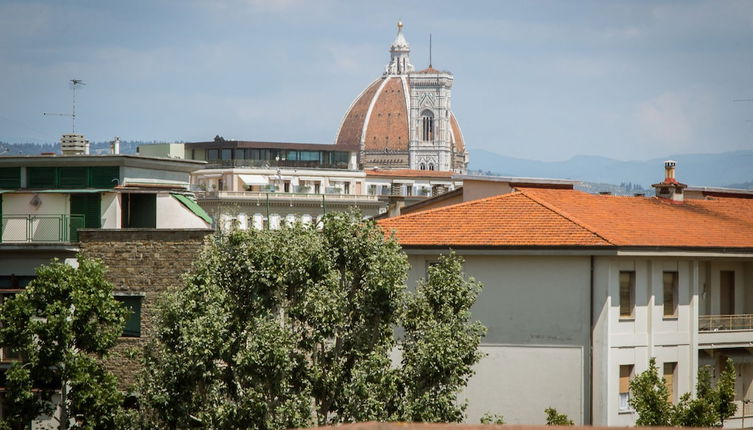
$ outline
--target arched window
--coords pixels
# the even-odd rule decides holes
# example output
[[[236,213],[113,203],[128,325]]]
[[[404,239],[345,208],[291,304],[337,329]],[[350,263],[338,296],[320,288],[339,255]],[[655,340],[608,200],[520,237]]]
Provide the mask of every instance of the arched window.
[[[428,169],[433,171],[434,169],[434,165],[433,163],[429,163],[428,167],[430,168]]]
[[[426,170],[426,165],[424,163],[420,163],[420,170]]]
[[[427,142],[433,142],[434,138],[434,116],[432,112],[428,110],[426,110],[421,113],[422,141]]]

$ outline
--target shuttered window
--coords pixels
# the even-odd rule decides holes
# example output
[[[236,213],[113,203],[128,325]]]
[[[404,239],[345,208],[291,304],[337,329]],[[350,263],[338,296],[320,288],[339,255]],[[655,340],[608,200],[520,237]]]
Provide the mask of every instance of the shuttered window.
[[[88,169],[85,167],[61,167],[59,170],[59,186],[62,188],[85,188],[88,184]]]
[[[663,297],[664,317],[674,317],[677,315],[678,295],[678,272],[663,272]]]
[[[675,383],[676,381],[675,374],[677,363],[673,362],[665,362],[663,368],[663,374],[664,382],[666,386],[669,393],[668,397],[670,402],[674,403],[676,401],[675,396]]]
[[[46,188],[56,188],[58,183],[57,176],[58,169],[50,167],[27,167],[27,184],[28,188],[37,188],[41,189]]]
[[[629,389],[630,379],[633,372],[633,365],[620,365],[619,370],[619,400],[618,407],[620,411],[630,411],[629,400]]]
[[[21,167],[5,167],[0,169],[0,189],[13,189],[20,188],[21,180]]]
[[[101,228],[101,194],[71,194],[70,202],[71,214],[72,218],[75,216],[84,216],[83,225],[86,228]]]
[[[141,314],[142,296],[115,296],[115,299],[122,303],[129,313],[126,319],[122,336],[127,337],[141,337]]]
[[[90,167],[90,178],[89,185],[94,188],[113,188],[119,184],[119,177],[120,171],[118,166],[99,166],[99,167]]]
[[[620,303],[620,318],[631,318],[634,316],[635,298],[635,271],[622,271],[619,273]]]

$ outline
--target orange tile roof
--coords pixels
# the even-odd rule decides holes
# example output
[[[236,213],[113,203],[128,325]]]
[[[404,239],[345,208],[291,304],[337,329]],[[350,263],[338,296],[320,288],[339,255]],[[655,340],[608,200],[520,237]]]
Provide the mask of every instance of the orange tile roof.
[[[680,204],[657,198],[631,197],[595,195],[575,190],[562,189],[521,188],[512,193],[378,221],[385,233],[394,232],[399,242],[405,246],[430,246],[481,247],[488,246],[511,247],[648,247],[715,248],[753,248],[753,199],[720,198],[709,200],[687,200]]]
[[[440,171],[408,169],[378,169],[380,170],[367,169],[365,172],[367,176],[392,177],[408,177],[415,178],[419,177],[434,178],[442,178],[449,179],[457,173],[450,171]]]

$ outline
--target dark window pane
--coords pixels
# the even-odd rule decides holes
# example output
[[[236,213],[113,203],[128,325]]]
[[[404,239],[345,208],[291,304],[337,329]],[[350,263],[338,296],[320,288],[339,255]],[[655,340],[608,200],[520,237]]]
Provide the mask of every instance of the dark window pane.
[[[142,296],[116,296],[115,299],[122,303],[129,312],[129,314],[126,319],[123,332],[123,336],[128,337],[140,337],[141,333],[141,306]]]

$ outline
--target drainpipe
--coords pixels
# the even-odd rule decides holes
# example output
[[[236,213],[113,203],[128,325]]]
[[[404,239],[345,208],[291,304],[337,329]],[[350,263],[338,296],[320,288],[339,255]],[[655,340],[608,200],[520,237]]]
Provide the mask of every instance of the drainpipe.
[[[593,426],[593,370],[594,366],[593,351],[593,332],[595,328],[594,325],[594,296],[595,292],[594,283],[594,256],[590,255],[590,294],[589,301],[590,323],[591,326],[589,332],[589,368],[588,403],[589,415],[588,413],[589,420],[585,425]]]

